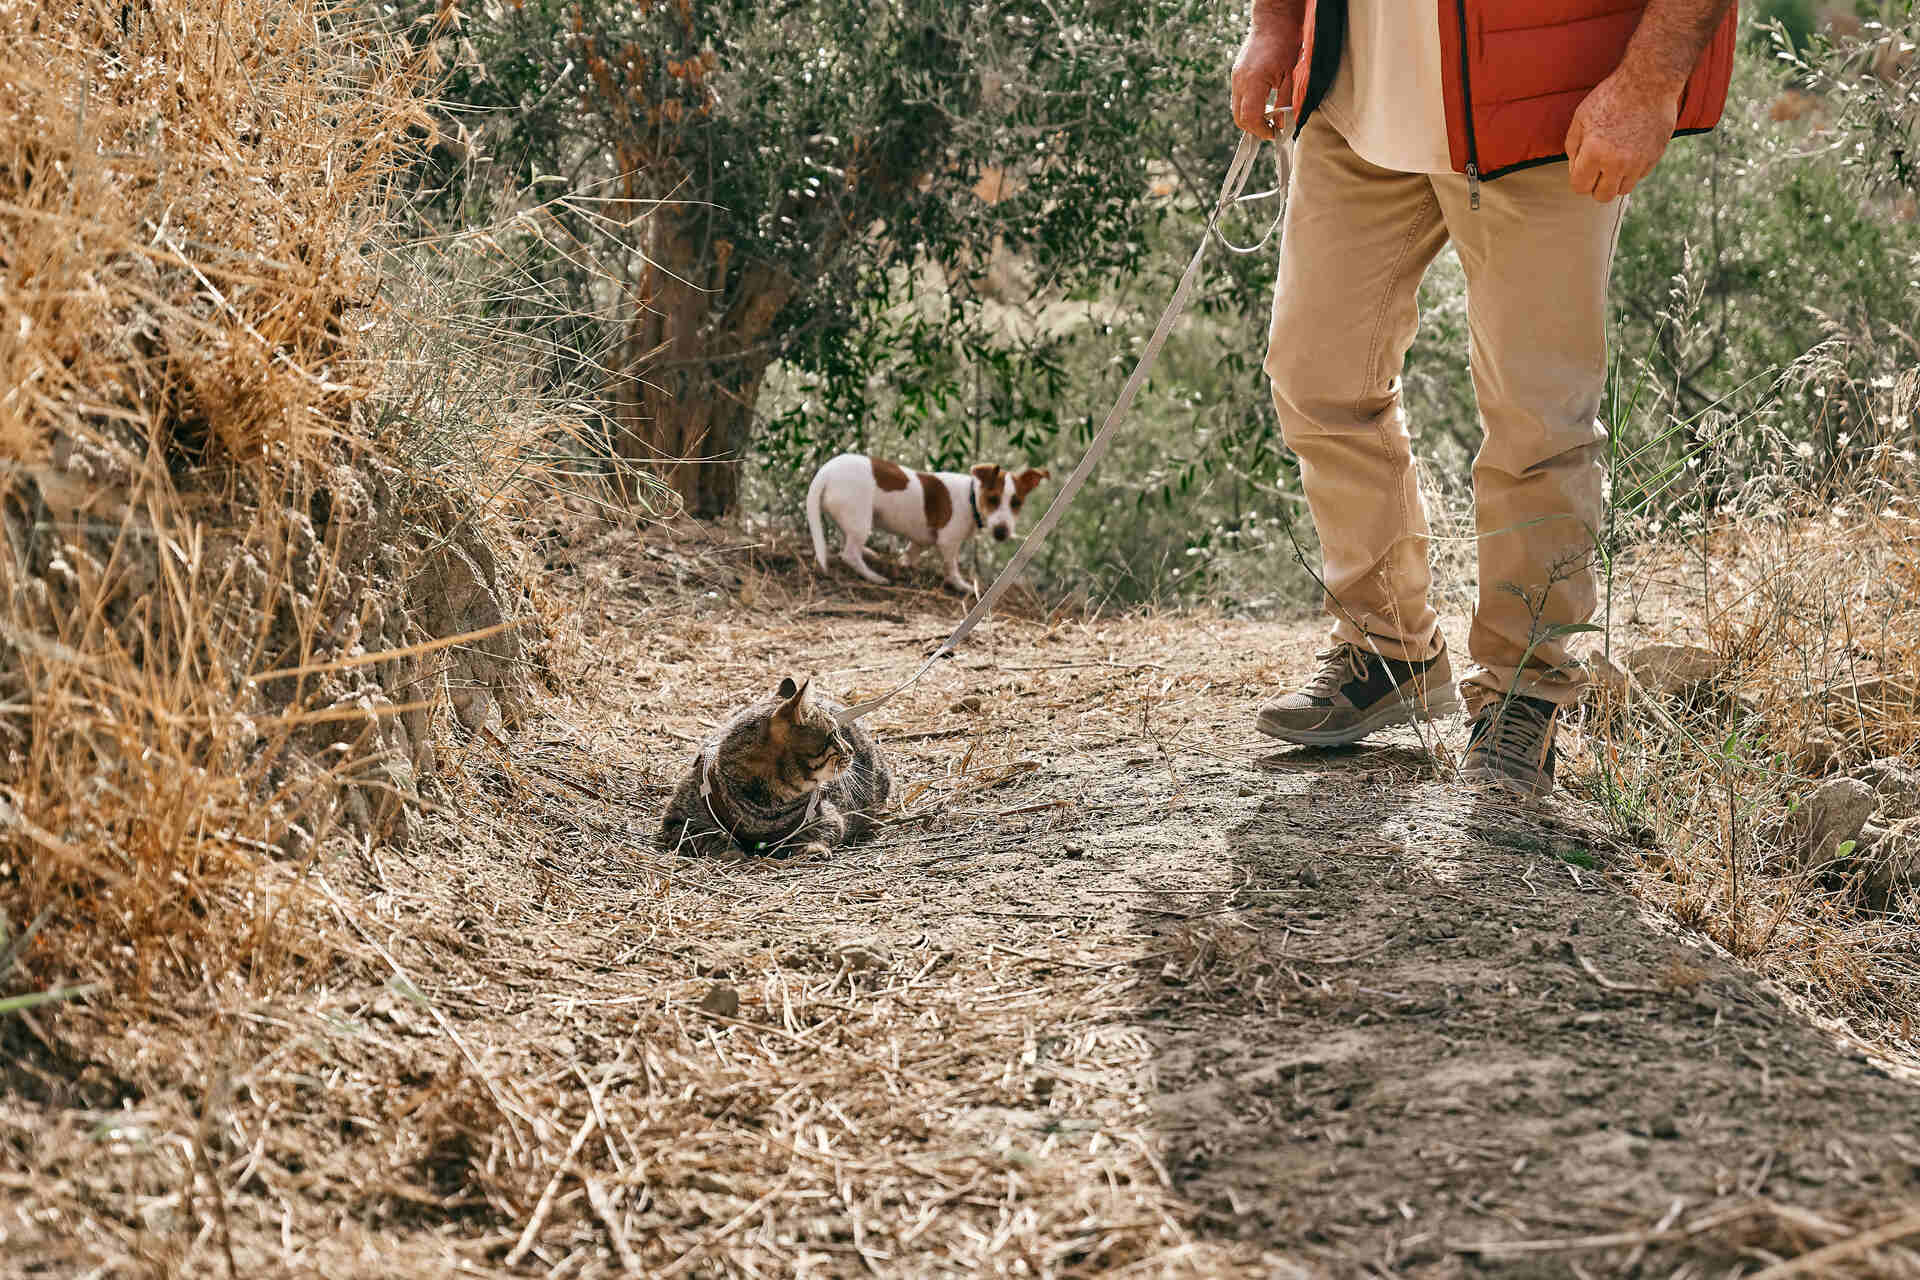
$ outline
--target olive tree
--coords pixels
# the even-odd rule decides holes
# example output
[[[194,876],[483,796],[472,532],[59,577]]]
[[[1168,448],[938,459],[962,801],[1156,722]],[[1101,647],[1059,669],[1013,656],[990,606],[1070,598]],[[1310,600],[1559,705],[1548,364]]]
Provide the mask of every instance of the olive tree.
[[[436,37],[450,67],[445,95],[471,142],[438,150],[438,200],[471,218],[510,191],[566,191],[523,223],[540,234],[549,287],[587,315],[613,318],[616,336],[578,344],[593,355],[612,409],[609,445],[620,458],[660,469],[695,515],[718,516],[736,501],[739,459],[750,446],[807,458],[855,432],[882,389],[897,412],[930,412],[988,371],[994,427],[1017,448],[1038,449],[1059,429],[1060,336],[997,333],[983,318],[987,271],[995,253],[1017,255],[1038,290],[1064,297],[1133,271],[1177,201],[1150,197],[1188,172],[1217,172],[1233,140],[1222,91],[1241,16],[1195,0],[995,0],[981,3],[692,0],[489,0]],[[771,421],[761,413],[762,385],[777,362],[805,376],[810,393]],[[1257,271],[1234,277],[1257,314]],[[929,314],[927,280],[938,278],[937,309]]]

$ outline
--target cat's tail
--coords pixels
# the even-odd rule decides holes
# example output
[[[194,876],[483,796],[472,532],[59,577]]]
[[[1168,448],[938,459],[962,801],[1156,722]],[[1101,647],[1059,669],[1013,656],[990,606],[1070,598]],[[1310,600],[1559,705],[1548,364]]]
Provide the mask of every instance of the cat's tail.
[[[822,467],[816,474],[810,486],[806,502],[806,513],[816,560],[821,574],[830,573],[828,564],[826,539],[822,519],[822,499],[827,480],[828,467]]]

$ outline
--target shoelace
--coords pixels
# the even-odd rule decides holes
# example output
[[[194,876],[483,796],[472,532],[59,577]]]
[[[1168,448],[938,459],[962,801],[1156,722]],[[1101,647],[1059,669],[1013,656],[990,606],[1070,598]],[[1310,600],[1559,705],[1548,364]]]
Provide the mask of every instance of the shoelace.
[[[1315,656],[1323,664],[1304,685],[1302,692],[1312,697],[1330,698],[1350,679],[1364,680],[1368,673],[1367,661],[1369,654],[1359,646],[1351,643],[1344,643],[1316,652]]]
[[[1541,710],[1529,701],[1515,697],[1490,704],[1484,714],[1493,720],[1479,737],[1480,744],[1495,758],[1524,764],[1530,768],[1540,767],[1542,743],[1550,742],[1554,712]]]

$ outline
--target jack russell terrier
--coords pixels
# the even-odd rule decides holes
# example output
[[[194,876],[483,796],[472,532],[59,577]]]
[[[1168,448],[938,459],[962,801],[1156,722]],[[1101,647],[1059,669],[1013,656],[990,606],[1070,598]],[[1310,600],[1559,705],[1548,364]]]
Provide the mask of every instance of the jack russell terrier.
[[[829,572],[822,512],[831,516],[844,535],[841,559],[863,578],[884,585],[888,580],[870,568],[864,558],[865,543],[874,527],[905,537],[912,545],[909,560],[924,546],[935,546],[943,559],[947,583],[965,594],[979,589],[960,574],[957,561],[960,546],[979,529],[990,529],[996,541],[1009,539],[1026,496],[1050,473],[1030,467],[1013,474],[994,464],[977,464],[967,473],[910,472],[889,460],[847,453],[827,461],[812,480],[807,499],[807,516],[819,570]]]

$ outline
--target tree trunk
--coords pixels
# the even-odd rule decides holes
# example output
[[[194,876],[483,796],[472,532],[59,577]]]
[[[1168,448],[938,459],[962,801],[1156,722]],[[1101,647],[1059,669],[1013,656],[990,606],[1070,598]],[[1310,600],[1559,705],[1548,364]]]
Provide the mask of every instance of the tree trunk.
[[[727,514],[737,500],[740,464],[751,430],[758,393],[773,354],[767,339],[774,317],[794,292],[791,276],[763,266],[748,265],[728,281],[731,245],[722,240],[707,247],[693,217],[662,213],[655,218],[648,262],[638,292],[642,308],[629,324],[621,384],[616,397],[615,453],[623,463],[619,486],[626,501],[637,501],[645,491],[638,470],[651,470],[673,490],[687,513],[707,520]]]

